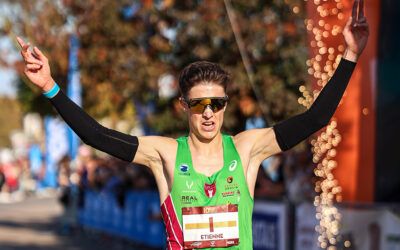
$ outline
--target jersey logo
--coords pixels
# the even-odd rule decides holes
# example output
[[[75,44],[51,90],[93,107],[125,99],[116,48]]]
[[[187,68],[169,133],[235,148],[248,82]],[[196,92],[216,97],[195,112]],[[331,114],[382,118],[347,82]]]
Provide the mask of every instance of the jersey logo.
[[[189,166],[186,164],[181,164],[180,167],[180,171],[183,172],[187,172],[189,170]]]
[[[188,189],[191,189],[193,185],[193,180],[190,185],[188,181],[186,181],[186,185]]]
[[[198,200],[196,196],[190,195],[182,195],[181,198],[181,203],[184,204],[190,204],[198,202]]]
[[[215,195],[216,191],[216,185],[214,180],[214,183],[210,184],[205,183],[204,186],[204,190],[206,195],[210,198],[211,198]]]
[[[235,170],[235,169],[237,165],[237,160],[233,160],[229,166],[229,171],[231,171]]]

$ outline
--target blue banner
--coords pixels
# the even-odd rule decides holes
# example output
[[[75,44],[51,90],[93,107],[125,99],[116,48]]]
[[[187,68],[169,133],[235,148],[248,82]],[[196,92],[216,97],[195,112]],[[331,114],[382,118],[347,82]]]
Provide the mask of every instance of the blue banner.
[[[85,191],[84,206],[79,212],[78,220],[83,226],[95,229],[115,235],[131,239],[137,242],[154,247],[165,247],[166,241],[165,228],[161,218],[161,214],[159,202],[159,196],[157,192],[139,192],[131,191],[126,194],[124,207],[120,207],[114,194],[103,192]]]
[[[45,120],[46,147],[45,161],[46,163],[46,172],[44,180],[47,187],[57,187],[57,169],[59,160],[64,156],[68,154],[69,150],[69,146],[67,132],[67,127],[65,123],[58,119],[50,117],[46,117]]]
[[[252,223],[253,233],[253,250],[287,250],[287,240],[285,236],[288,234],[287,229],[288,217],[286,205],[283,203],[267,202],[263,202],[257,201],[254,206],[253,219]]]
[[[81,87],[78,58],[79,41],[75,35],[71,35],[70,40],[69,70],[68,77],[67,93],[68,97],[79,106],[82,106]],[[68,127],[68,134],[71,160],[75,159],[80,142],[79,137],[74,133],[70,127]]]

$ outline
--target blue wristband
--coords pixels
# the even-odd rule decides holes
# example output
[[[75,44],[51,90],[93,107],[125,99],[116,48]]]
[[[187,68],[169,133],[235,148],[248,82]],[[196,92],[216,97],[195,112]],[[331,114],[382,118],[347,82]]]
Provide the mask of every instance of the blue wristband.
[[[57,83],[55,83],[55,84],[51,90],[47,92],[43,93],[43,95],[47,98],[52,98],[59,90],[60,89]]]

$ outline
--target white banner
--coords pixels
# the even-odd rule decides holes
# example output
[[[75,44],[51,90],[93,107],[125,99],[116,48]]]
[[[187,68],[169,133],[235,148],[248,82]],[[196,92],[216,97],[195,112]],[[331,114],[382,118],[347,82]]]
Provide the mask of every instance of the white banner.
[[[391,212],[386,208],[379,207],[375,208],[371,207],[369,208],[339,208],[342,218],[340,222],[340,230],[336,245],[339,249],[346,248],[356,250],[400,250],[400,217]],[[296,208],[296,222],[295,233],[296,237],[295,246],[295,250],[317,250],[318,235],[315,230],[315,226],[320,223],[315,216],[315,207],[311,204],[304,203]]]
[[[297,206],[296,210],[295,221],[295,250],[317,250],[319,249],[317,244],[318,240],[318,235],[315,230],[315,228],[319,223],[315,216],[316,212],[315,208],[312,204],[308,203],[302,203],[301,205]]]

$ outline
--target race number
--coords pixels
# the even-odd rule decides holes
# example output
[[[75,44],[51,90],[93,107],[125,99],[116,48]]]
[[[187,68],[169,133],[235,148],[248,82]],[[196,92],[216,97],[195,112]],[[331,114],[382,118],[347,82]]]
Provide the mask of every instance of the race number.
[[[219,247],[226,247],[240,244],[239,243],[239,232],[238,209],[238,204],[231,204],[229,205],[210,206],[198,207],[186,207],[182,208],[183,233],[184,237],[184,248],[187,249],[212,248]]]

